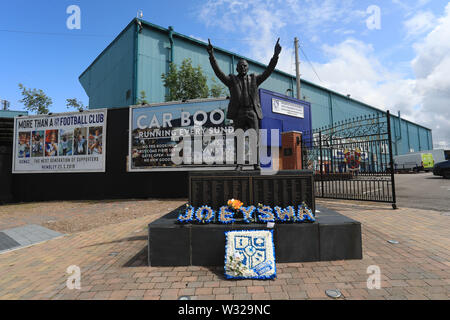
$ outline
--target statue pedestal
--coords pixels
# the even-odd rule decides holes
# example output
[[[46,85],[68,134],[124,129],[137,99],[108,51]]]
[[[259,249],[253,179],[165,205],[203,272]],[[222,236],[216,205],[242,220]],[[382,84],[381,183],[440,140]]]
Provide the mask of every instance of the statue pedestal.
[[[192,172],[189,175],[189,204],[195,207],[199,207],[203,205],[207,205],[215,209],[217,209],[226,204],[229,199],[237,199],[243,202],[245,206],[252,205],[256,205],[259,203],[273,207],[278,206],[283,207],[292,206],[296,207],[304,202],[315,212],[314,181],[313,172],[309,170],[287,170],[280,171],[274,175],[262,175],[260,171],[214,171]]]
[[[334,211],[319,207],[320,213],[316,213],[316,222],[312,223],[280,224],[275,224],[274,231],[274,238],[276,263],[326,261],[356,259],[362,259],[361,224]],[[268,230],[265,224],[237,224],[225,225],[215,224],[197,225],[193,224],[181,225],[177,223],[178,209],[149,224],[148,259],[149,266],[223,266],[225,251],[225,231],[236,230]]]
[[[314,184],[312,171],[283,171],[271,176],[261,175],[260,171],[209,171],[190,173],[189,178],[189,204],[195,207],[209,205],[215,210],[224,205],[232,198],[242,201],[246,206],[260,203],[274,207],[298,206],[304,201],[315,213]],[[224,266],[225,232],[232,230],[267,230],[266,224],[242,224],[236,223],[228,225],[218,224],[178,224],[177,219],[179,214],[184,212],[182,207],[149,224],[148,258],[150,266]],[[350,259],[362,259],[361,224],[334,211],[321,207],[314,223],[276,223],[274,229],[274,238],[276,261],[281,263],[323,261]]]

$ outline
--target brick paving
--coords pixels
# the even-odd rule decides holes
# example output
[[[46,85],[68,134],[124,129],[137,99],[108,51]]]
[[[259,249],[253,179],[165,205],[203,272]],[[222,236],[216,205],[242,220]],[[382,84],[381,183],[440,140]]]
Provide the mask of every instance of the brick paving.
[[[148,199],[130,200],[113,200],[84,200],[70,201],[40,202],[0,205],[0,230],[9,229],[31,224],[40,225],[49,229],[63,233],[71,233],[90,230],[90,229],[110,224],[118,223],[150,214],[157,211],[174,209],[182,205],[185,201],[181,199],[162,200],[156,199]]]
[[[325,290],[339,288],[343,295],[342,299],[450,299],[450,219],[439,212],[404,208],[394,211],[387,206],[352,205],[326,201],[320,203],[362,223],[363,260],[277,264],[278,278],[268,281],[246,280],[236,281],[224,280],[222,267],[147,267],[147,224],[168,212],[163,211],[131,220],[71,234],[30,247],[2,254],[0,260],[0,299],[143,299],[154,300],[175,299],[186,294],[193,299],[329,299],[325,294]],[[81,290],[69,290],[66,286],[68,275],[66,270],[71,264],[81,267]],[[367,285],[367,266],[376,265],[381,269],[381,289],[368,290]],[[390,239],[396,239],[400,244],[393,245],[386,241]]]

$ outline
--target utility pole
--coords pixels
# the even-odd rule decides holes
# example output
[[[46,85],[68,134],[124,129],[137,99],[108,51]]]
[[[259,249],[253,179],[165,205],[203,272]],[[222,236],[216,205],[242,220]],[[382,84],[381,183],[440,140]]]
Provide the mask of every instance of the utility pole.
[[[298,54],[298,38],[296,37],[294,38],[295,50],[295,55],[296,73],[296,79],[297,95],[297,99],[301,100],[301,92],[300,73],[300,66]]]

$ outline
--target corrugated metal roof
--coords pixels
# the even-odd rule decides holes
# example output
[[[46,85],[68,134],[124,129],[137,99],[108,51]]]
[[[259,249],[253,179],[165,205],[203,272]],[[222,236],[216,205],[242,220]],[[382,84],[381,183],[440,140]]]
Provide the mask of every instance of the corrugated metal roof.
[[[13,118],[20,115],[24,116],[28,115],[28,112],[26,111],[22,111],[4,110],[0,110],[0,118]]]

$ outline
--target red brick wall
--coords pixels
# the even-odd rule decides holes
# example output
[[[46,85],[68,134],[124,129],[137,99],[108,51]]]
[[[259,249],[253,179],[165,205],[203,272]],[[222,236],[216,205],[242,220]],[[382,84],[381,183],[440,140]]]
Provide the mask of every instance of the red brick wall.
[[[282,146],[280,156],[281,159],[280,164],[280,170],[302,170],[301,145],[301,132],[282,132]],[[292,151],[292,155],[287,155],[285,152],[290,149]],[[297,139],[298,137],[299,144],[297,144]]]

